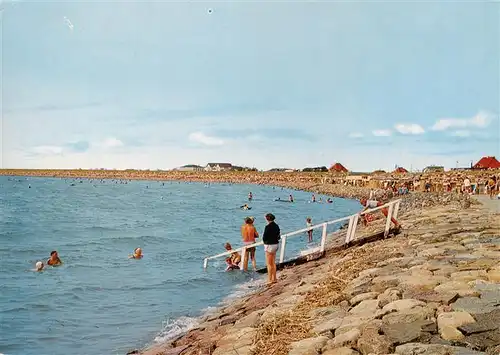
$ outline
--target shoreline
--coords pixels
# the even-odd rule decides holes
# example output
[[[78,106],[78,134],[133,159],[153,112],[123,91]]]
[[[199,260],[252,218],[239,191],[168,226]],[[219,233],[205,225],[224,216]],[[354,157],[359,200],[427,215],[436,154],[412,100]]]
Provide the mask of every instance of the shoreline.
[[[123,170],[119,171],[97,170],[46,170],[0,169],[0,176],[72,179],[103,180],[165,181],[176,182],[243,184],[262,186],[280,187],[284,188],[328,195],[333,197],[355,199],[368,198],[372,191],[377,198],[387,198],[387,192],[381,189],[346,185],[335,183],[329,183],[325,181],[335,175],[328,173],[304,173],[300,172],[294,173],[264,172],[205,172],[149,171]]]
[[[312,349],[323,349],[321,354],[369,354],[368,347],[372,353],[388,354],[397,349],[400,355],[408,355],[417,350],[427,354],[438,354],[445,350],[454,355],[467,350],[467,354],[497,354],[500,344],[476,346],[489,353],[465,348],[471,334],[449,335],[440,323],[441,314],[455,315],[455,306],[461,299],[468,300],[482,292],[481,285],[497,285],[500,298],[500,268],[494,264],[500,254],[500,231],[492,222],[494,213],[475,203],[467,204],[463,199],[444,196],[427,195],[423,196],[407,196],[406,206],[421,206],[417,208],[408,208],[401,215],[402,224],[407,226],[401,235],[336,252],[330,252],[322,259],[286,269],[278,273],[279,283],[271,288],[259,288],[240,298],[218,306],[199,318],[198,325],[164,344],[153,344],[149,347],[132,353],[147,355],[220,355],[229,354],[254,355],[317,354]],[[421,334],[410,341],[395,341],[399,330],[385,327],[386,317],[396,317],[400,313],[417,311],[427,314],[421,322],[426,322],[428,328],[418,330]],[[467,267],[459,267],[464,260],[459,258],[457,266],[448,265],[459,254],[474,249],[484,236],[486,249],[482,251],[487,264],[470,265],[475,259],[464,258]],[[331,314],[336,314],[340,321],[353,321],[340,332],[322,329],[332,323]],[[381,316],[388,303],[413,303],[408,309],[401,307]],[[368,346],[362,342],[370,327],[378,327],[380,333],[366,335],[370,339]],[[361,305],[373,307],[379,305],[367,313],[351,312]],[[387,352],[373,351],[378,336]],[[280,344],[275,346],[261,338],[270,336],[269,330]],[[460,311],[481,319],[471,308],[463,307]],[[357,339],[339,343],[344,334],[351,335]],[[368,278],[375,284],[368,290],[362,281]],[[498,238],[498,245],[487,242],[492,238]],[[388,269],[389,273],[379,273],[379,269]],[[416,251],[416,255],[410,257],[405,254]],[[459,290],[445,288],[452,285]],[[469,221],[462,226],[462,219]],[[423,199],[428,204],[422,207]]]

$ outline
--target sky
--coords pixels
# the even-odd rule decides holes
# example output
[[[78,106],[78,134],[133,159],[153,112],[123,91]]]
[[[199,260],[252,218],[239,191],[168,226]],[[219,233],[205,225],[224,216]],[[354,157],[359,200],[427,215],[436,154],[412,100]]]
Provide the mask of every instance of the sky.
[[[258,168],[328,166],[338,161],[352,171],[391,170],[397,165],[414,170],[433,164],[449,167],[468,166],[487,154],[500,157],[499,92],[500,2],[343,2],[311,1],[153,2],[111,1],[47,2],[2,0],[1,7],[2,72],[0,168],[49,168],[170,169],[184,165],[225,162]]]

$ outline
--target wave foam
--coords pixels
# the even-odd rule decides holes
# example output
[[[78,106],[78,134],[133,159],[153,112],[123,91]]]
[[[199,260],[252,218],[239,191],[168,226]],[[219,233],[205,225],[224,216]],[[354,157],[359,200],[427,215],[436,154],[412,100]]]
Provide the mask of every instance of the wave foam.
[[[250,280],[241,284],[236,285],[233,292],[222,300],[221,304],[226,305],[231,302],[238,298],[243,297],[253,292],[257,289],[265,284],[264,279],[259,277],[257,277]]]
[[[181,317],[172,321],[170,319],[164,322],[163,329],[158,336],[155,337],[154,341],[157,343],[163,343],[173,339],[185,333],[199,324],[199,320],[197,318],[187,317]]]

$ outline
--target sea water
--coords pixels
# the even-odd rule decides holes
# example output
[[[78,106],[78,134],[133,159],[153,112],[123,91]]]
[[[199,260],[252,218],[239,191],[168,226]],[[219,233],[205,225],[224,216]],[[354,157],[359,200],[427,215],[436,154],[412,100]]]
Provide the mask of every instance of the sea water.
[[[356,201],[335,199],[333,204],[308,203],[312,194],[265,186],[144,181],[82,180],[14,177],[0,177],[0,352],[7,355],[120,354],[159,341],[165,341],[194,325],[198,316],[207,308],[216,306],[230,295],[239,296],[261,282],[266,277],[253,272],[224,272],[225,264],[223,259],[209,263],[208,270],[203,270],[203,257],[224,251],[223,244],[228,241],[235,247],[241,246],[240,227],[245,216],[254,216],[257,229],[261,234],[265,225],[264,215],[272,211],[283,233],[303,228],[309,215],[317,223],[352,214],[361,208]],[[47,267],[43,272],[33,272],[35,261],[46,261],[52,250],[57,250],[64,263],[60,268]],[[308,247],[306,234],[287,241],[287,258]],[[127,259],[137,246],[143,249],[144,258],[140,260]],[[275,198],[287,199],[292,192],[296,203],[273,202]],[[259,266],[264,266],[263,249],[259,248],[256,253]],[[252,209],[246,212],[238,207],[249,202]],[[315,232],[315,242],[319,241],[321,230]],[[254,200],[248,202],[247,195],[251,190]]]

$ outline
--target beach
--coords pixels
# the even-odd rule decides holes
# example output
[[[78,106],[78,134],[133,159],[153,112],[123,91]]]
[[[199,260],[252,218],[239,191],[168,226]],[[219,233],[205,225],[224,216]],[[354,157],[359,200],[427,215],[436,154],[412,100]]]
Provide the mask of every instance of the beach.
[[[500,353],[500,264],[500,217],[497,212],[474,202],[470,204],[459,198],[435,195],[428,199],[424,196],[408,198],[407,206],[415,206],[425,200],[427,206],[409,209],[400,216],[404,229],[400,235],[327,255],[326,258],[279,272],[279,284],[241,299],[204,318],[198,326],[174,341],[143,351],[143,355],[256,354],[268,355],[363,354],[487,354],[494,355]]]
[[[345,198],[364,198],[371,194],[386,199],[402,198],[398,219],[404,226],[400,234],[343,250],[330,249],[324,258],[278,272],[279,283],[242,297],[205,315],[196,326],[173,340],[128,352],[149,355],[239,355],[394,354],[404,355],[425,354],[498,354],[500,350],[500,265],[500,220],[496,200],[483,204],[472,197],[452,191],[422,192],[416,191],[400,196],[384,189],[367,186],[353,186],[342,183],[342,178],[326,174],[280,173],[208,173],[85,171],[48,171],[8,172],[12,176],[45,176],[64,178],[155,180],[237,184],[241,183],[278,186]],[[359,239],[383,229],[379,220],[365,228],[359,227]]]

